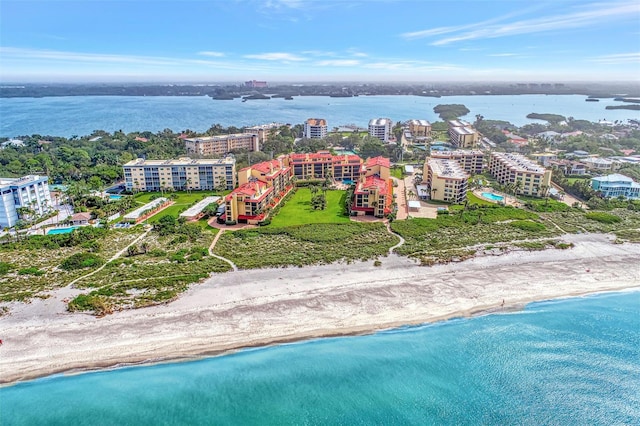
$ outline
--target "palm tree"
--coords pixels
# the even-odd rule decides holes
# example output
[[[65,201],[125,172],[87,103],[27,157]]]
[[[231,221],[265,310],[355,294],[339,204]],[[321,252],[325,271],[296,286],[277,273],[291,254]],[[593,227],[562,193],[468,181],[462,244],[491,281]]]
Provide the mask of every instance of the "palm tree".
[[[431,200],[433,200],[435,196],[436,191],[437,193],[437,188],[432,188],[431,191]]]

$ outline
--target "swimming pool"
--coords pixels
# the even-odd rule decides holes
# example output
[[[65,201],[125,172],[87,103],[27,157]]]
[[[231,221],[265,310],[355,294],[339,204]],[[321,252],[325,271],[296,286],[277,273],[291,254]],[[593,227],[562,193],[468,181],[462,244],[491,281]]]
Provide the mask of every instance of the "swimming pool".
[[[71,232],[78,228],[78,226],[70,226],[72,227],[67,227],[50,229],[47,231],[47,235],[53,235],[70,233]]]
[[[109,200],[119,200],[123,197],[120,195],[115,195],[111,194],[113,195],[109,195]]]
[[[504,199],[504,197],[503,196],[492,193],[486,192],[482,192],[481,195],[485,198],[494,201],[503,201]]]

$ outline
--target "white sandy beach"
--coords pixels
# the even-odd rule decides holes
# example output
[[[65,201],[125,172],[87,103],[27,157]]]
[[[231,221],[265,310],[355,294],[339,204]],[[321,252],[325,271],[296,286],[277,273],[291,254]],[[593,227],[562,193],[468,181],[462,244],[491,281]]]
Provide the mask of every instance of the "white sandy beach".
[[[11,313],[0,318],[0,338],[5,342],[0,348],[0,383],[9,383],[60,372],[107,367],[122,364],[188,358],[246,347],[325,336],[364,333],[397,326],[435,321],[453,317],[518,308],[529,302],[640,286],[640,244],[612,245],[606,236],[589,234],[566,236],[577,246],[568,250],[548,250],[540,252],[514,252],[500,256],[480,257],[460,263],[423,267],[405,258],[394,256],[382,259],[382,267],[374,267],[372,262],[295,268],[241,271],[215,275],[203,284],[195,285],[176,301],[166,305],[120,312],[102,318],[65,312],[64,298],[69,296],[70,289],[59,290],[48,299],[36,300],[28,304],[11,304]]]

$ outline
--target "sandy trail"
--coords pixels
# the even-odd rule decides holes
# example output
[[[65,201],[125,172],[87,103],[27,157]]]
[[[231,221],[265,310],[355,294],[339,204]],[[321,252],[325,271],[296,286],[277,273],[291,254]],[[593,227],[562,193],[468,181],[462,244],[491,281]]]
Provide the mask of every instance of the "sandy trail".
[[[5,341],[0,350],[0,383],[8,383],[70,370],[101,368],[120,364],[187,358],[224,352],[240,348],[323,336],[364,333],[387,328],[522,306],[532,301],[640,286],[640,244],[614,245],[603,235],[589,234],[566,236],[577,245],[569,250],[549,250],[538,252],[515,252],[495,257],[480,257],[460,263],[423,267],[408,259],[393,255],[383,259],[381,267],[374,267],[372,262],[307,267],[243,271],[215,275],[204,284],[194,286],[175,302],[165,305],[116,313],[103,318],[82,314],[66,313],[50,299],[36,300],[29,304],[13,304],[9,315],[0,318],[0,337]]]

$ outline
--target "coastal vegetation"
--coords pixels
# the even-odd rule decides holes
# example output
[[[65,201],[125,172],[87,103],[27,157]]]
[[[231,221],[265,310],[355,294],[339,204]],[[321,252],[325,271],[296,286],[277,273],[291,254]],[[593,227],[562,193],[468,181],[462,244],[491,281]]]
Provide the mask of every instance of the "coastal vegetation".
[[[550,123],[557,123],[568,120],[563,116],[558,114],[542,113],[531,113],[526,116],[526,117],[530,119],[534,119],[546,121]]]
[[[350,222],[329,224],[322,223],[283,227],[268,227],[224,233],[215,246],[214,253],[231,260],[241,269],[294,266],[300,266],[373,259],[387,254],[389,249],[398,242],[398,238],[388,233],[383,223],[366,223]]]
[[[465,105],[459,104],[440,104],[433,108],[434,112],[438,114],[443,121],[451,120],[467,115],[470,111]]]

